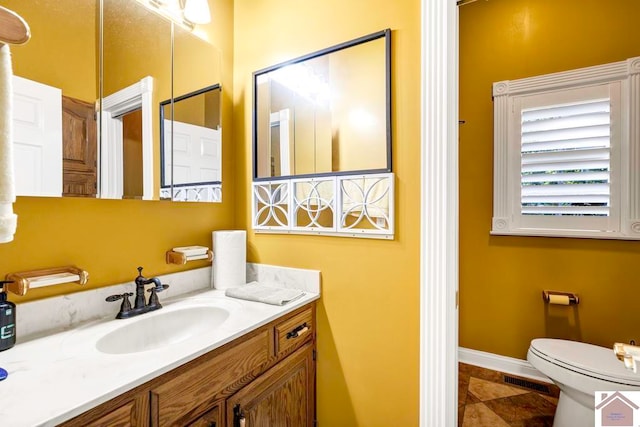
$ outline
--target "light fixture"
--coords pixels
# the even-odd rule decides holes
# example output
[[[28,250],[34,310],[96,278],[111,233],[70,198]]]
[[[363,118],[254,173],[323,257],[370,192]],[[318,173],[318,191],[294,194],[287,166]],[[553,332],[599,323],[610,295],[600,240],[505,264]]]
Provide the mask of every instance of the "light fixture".
[[[197,24],[206,24],[211,22],[211,17],[208,0],[136,0],[149,9],[181,26],[192,32]]]
[[[208,0],[185,0],[183,12],[184,18],[188,21],[195,24],[207,24],[211,22],[211,18],[210,9],[208,4]]]

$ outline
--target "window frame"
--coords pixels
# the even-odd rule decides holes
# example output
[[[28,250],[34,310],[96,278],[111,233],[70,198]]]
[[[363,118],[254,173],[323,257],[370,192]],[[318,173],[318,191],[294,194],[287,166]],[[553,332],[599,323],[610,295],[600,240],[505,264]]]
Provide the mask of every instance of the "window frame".
[[[497,82],[493,84],[494,113],[494,179],[492,235],[511,235],[619,239],[640,239],[640,154],[640,57],[612,63],[516,80]],[[587,217],[555,216],[531,218],[521,214],[521,144],[520,109],[523,100],[530,100],[537,96],[564,97],[570,91],[575,93],[599,86],[608,86],[612,99],[612,123],[610,177],[611,212],[606,222]],[[614,118],[614,111],[619,108],[619,119]]]

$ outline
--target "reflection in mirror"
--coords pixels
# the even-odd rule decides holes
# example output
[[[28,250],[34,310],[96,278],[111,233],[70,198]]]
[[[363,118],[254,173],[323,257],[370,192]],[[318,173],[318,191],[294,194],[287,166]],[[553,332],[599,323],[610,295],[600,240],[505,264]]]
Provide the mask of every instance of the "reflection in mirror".
[[[100,160],[100,196],[104,198],[129,198],[158,199],[154,181],[154,147],[159,147],[159,137],[154,130],[159,128],[152,111],[154,103],[171,96],[171,57],[172,23],[157,13],[134,0],[104,0],[103,13],[103,59],[101,135]],[[138,134],[140,141],[132,142]]]
[[[221,71],[221,53],[211,42],[213,35],[204,31],[212,26],[197,26],[203,31],[189,31],[185,27],[175,26],[174,39],[173,83],[173,115],[171,112],[172,104],[166,101],[161,104],[162,128],[160,136],[163,140],[161,151],[160,171],[161,177],[161,198],[176,201],[221,202],[222,161],[221,144],[222,140],[221,111],[222,93],[220,85],[211,83],[220,81]],[[173,142],[169,139],[173,125]]]
[[[152,2],[137,0],[0,0],[1,5],[17,12],[30,24],[32,37],[28,44],[12,47],[14,82],[14,151],[17,195],[40,196],[67,196],[158,199],[160,187],[160,141],[158,116],[154,106],[171,96],[172,69],[171,64],[172,22],[158,13]],[[187,93],[220,80],[220,53],[213,45],[213,25],[189,24],[175,28],[175,56],[180,59],[174,70],[181,78],[176,84],[177,93]],[[140,134],[143,153],[129,158],[133,150],[128,146],[131,132]],[[114,131],[119,144],[98,144],[98,140],[114,136]],[[119,93],[135,87],[135,94],[125,102]],[[102,107],[110,105],[111,110],[96,114],[101,95]],[[181,82],[189,80],[189,73],[193,76],[191,88]],[[128,113],[140,110],[137,116],[128,117]],[[143,182],[141,191],[138,183],[141,173]],[[103,62],[101,71],[100,57],[101,49]],[[98,129],[98,117],[103,125]]]
[[[221,89],[219,85],[213,85],[191,93],[161,103],[161,197],[181,201],[205,201],[212,202],[221,201],[221,171],[222,167],[221,156]]]
[[[12,47],[14,102],[14,162],[16,190],[16,195],[41,196],[59,196],[64,195],[96,197],[96,126],[94,105],[98,96],[98,74],[97,37],[98,0],[45,0],[35,1],[13,0],[0,0],[0,4],[20,14],[30,25],[32,37],[28,44]]]
[[[341,173],[386,172],[391,171],[390,130],[390,31],[386,30],[254,73],[255,106],[254,111],[254,148],[255,152],[254,179],[294,176],[311,176]]]

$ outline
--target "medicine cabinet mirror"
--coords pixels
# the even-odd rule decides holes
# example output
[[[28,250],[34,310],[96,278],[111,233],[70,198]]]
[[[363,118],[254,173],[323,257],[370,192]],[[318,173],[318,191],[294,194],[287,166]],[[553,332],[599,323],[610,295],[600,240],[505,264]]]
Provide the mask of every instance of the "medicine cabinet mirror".
[[[255,180],[297,176],[316,176],[346,173],[351,174],[365,172],[391,172],[390,77],[390,30],[385,30],[258,71],[254,73],[254,176]]]
[[[181,201],[220,201],[221,171],[221,116],[220,107],[221,87],[217,84],[212,86],[162,102],[160,107],[161,169],[161,197]]]
[[[160,198],[160,124],[157,112],[161,101],[173,97],[172,86],[183,94],[221,81],[221,55],[213,39],[212,23],[188,28],[167,18],[149,0],[0,0],[0,4],[20,14],[30,25],[32,37],[26,45],[12,47],[14,78],[14,148],[17,196],[64,196],[156,200]],[[195,68],[188,58],[202,58],[201,65]]]

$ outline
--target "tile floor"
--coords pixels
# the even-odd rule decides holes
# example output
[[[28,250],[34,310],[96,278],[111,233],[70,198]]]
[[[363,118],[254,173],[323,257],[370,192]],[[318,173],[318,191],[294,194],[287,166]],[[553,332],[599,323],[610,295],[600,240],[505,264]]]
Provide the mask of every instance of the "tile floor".
[[[540,382],[471,365],[459,363],[459,396],[458,400],[459,427],[533,427],[552,426],[559,390],[555,385]],[[506,376],[521,380],[548,387],[548,391],[536,390],[504,381]]]

